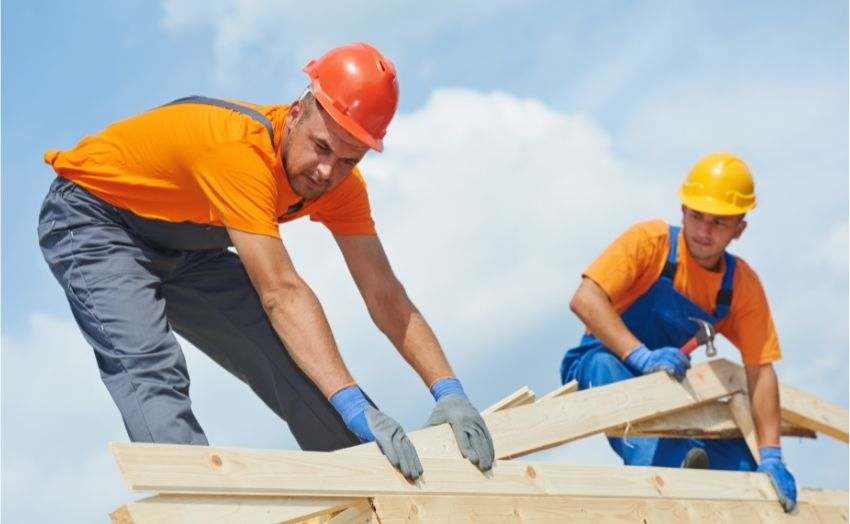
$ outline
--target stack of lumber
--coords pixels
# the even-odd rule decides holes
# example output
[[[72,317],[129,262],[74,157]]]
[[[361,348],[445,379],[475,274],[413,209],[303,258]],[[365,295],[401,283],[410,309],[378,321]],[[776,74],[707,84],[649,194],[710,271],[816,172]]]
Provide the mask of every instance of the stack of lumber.
[[[110,516],[117,523],[222,522],[260,523],[277,522],[562,522],[566,521],[709,522],[725,521],[766,522],[848,522],[848,492],[801,489],[797,511],[786,516],[768,479],[765,474],[645,467],[592,467],[508,460],[594,434],[682,436],[709,438],[743,436],[754,450],[755,435],[741,367],[722,359],[694,366],[681,384],[661,372],[579,392],[571,383],[537,400],[533,392],[524,387],[482,413],[494,439],[497,461],[491,473],[483,474],[461,457],[449,426],[431,427],[409,434],[421,458],[425,474],[416,484],[408,481],[390,465],[373,443],[329,453],[240,449],[156,444],[111,443],[112,452],[130,489],[156,495],[117,508]],[[781,388],[783,434],[813,437],[817,432],[848,442],[848,411],[784,384]]]

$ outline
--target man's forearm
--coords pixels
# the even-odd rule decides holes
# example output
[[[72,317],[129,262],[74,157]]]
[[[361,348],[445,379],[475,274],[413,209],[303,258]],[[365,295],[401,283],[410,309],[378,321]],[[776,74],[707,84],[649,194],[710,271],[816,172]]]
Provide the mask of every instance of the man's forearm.
[[[778,381],[772,364],[745,366],[752,413],[757,434],[759,447],[780,445],[780,429],[781,413],[779,397]]]
[[[613,307],[607,295],[594,281],[585,277],[570,303],[571,309],[582,321],[593,334],[608,348],[622,359],[626,358],[631,351],[642,343],[631,333]]]
[[[338,350],[325,314],[316,296],[305,282],[274,293],[263,298],[263,306],[276,332],[283,342],[296,364],[317,386],[327,399],[342,388],[355,383],[353,378],[347,369]]]
[[[424,317],[416,308],[401,288],[391,296],[378,301],[370,307],[370,312],[376,325],[387,337],[403,357],[419,375],[425,384],[430,387],[437,379],[455,376],[437,339]]]

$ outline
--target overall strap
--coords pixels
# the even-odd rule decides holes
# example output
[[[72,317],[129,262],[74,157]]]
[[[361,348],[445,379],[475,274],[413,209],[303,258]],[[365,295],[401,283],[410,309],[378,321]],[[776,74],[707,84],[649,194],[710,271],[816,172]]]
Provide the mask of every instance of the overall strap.
[[[736,264],[736,258],[727,252],[724,252],[724,257],[726,268],[721,285],[716,297],[715,310],[714,316],[719,319],[723,318],[729,313],[733,294],[733,283]]]
[[[669,246],[668,255],[660,278],[665,278],[672,284],[676,272],[677,266],[676,257],[677,259],[677,250],[678,236],[680,229],[679,227],[670,225],[669,228]]]
[[[714,316],[719,320],[728,315],[731,305],[733,293],[733,284],[736,265],[736,261],[735,257],[727,252],[724,252],[724,258],[726,267],[724,275],[721,283],[721,287],[716,295]],[[661,274],[661,278],[666,278],[672,283],[676,273],[677,265],[676,261],[678,242],[678,235],[681,227],[671,225],[669,228],[669,248],[666,262]]]
[[[210,105],[225,108],[248,116],[264,126],[268,133],[272,143],[274,143],[274,133],[272,124],[265,116],[253,109],[236,103],[225,100],[200,96],[189,96],[175,100],[163,105],[165,106],[190,103]]]

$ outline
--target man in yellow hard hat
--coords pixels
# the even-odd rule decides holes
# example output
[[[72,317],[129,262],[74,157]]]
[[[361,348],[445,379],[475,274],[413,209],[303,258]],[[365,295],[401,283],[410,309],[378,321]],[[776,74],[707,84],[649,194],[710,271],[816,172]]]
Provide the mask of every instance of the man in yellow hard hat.
[[[371,45],[359,43],[334,48],[304,68],[310,80],[309,93],[289,105],[258,105],[196,96],[180,99],[109,125],[66,151],[47,151],[45,158],[57,175],[42,206],[37,233],[44,257],[62,287],[78,325],[94,351],[102,379],[119,409],[131,441],[206,444],[207,439],[191,408],[187,365],[174,333],[180,334],[251,388],[287,424],[302,449],[326,451],[373,440],[406,477],[414,479],[423,474],[418,455],[401,426],[371,403],[344,365],[319,300],[297,272],[280,236],[279,223],[307,216],[331,230],[373,320],[430,389],[436,402],[428,424],[450,423],[462,454],[484,471],[493,467],[493,444],[484,421],[468,399],[423,315],[417,310],[391,268],[373,223],[365,180],[356,166],[369,149],[381,152],[385,133],[398,104],[398,86],[394,64]]]
[[[679,190],[683,216],[681,228],[656,220],[638,223],[621,235],[586,270],[569,306],[588,328],[578,347],[566,351],[561,367],[562,382],[577,380],[580,390],[663,370],[682,381],[691,361],[680,349],[698,330],[692,318],[709,322],[739,349],[744,363],[760,451],[758,466],[742,439],[609,438],[612,447],[628,465],[678,466],[766,472],[774,483],[784,508],[789,512],[796,503],[796,483],[782,461],[780,446],[780,413],[778,384],[772,363],[781,358],[778,339],[765,295],[756,273],[743,260],[726,252],[727,245],[742,235],[747,225],[744,215],[756,206],[752,174],[743,160],[729,153],[715,153],[698,160]]]

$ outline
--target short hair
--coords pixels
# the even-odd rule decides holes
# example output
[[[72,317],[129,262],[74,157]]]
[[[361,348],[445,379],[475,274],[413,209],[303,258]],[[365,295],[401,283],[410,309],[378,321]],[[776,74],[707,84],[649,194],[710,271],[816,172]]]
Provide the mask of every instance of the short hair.
[[[299,104],[301,105],[302,109],[302,117],[310,116],[315,110],[317,106],[317,101],[314,95],[308,88],[299,100]]]

